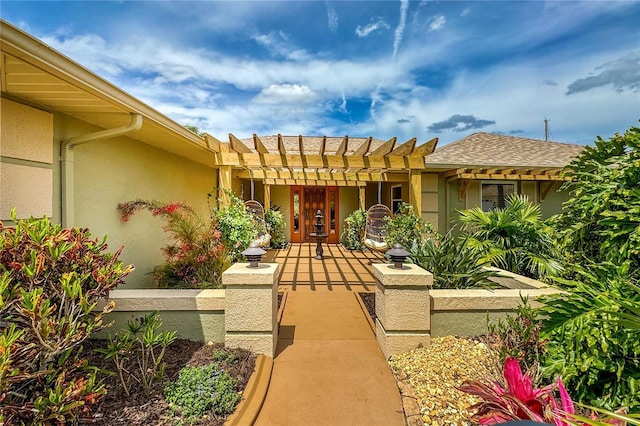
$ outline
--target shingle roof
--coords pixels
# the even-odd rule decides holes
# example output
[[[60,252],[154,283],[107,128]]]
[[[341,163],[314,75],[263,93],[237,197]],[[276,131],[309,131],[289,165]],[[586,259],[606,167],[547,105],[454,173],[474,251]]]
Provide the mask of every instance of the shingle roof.
[[[564,167],[584,149],[582,145],[554,142],[518,137],[479,132],[439,148],[425,157],[425,166],[497,166],[532,167]]]

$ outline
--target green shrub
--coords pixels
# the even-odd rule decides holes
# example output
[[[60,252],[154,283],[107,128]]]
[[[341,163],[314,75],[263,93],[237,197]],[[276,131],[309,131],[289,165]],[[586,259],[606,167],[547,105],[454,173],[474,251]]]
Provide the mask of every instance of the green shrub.
[[[229,351],[225,349],[221,349],[213,352],[212,356],[212,360],[217,363],[221,363],[232,364],[236,363],[239,359],[237,354],[235,352]]]
[[[433,287],[437,289],[459,289],[479,287],[493,287],[497,286],[489,278],[496,275],[496,272],[485,269],[480,260],[481,254],[467,246],[465,238],[458,240],[454,235],[455,231],[450,231],[439,240],[435,238],[424,239],[420,244],[416,239],[410,249],[410,260],[424,269],[433,273],[434,278]]]
[[[414,213],[410,204],[406,203],[400,203],[399,210],[393,217],[386,217],[385,231],[386,237],[386,244],[390,247],[397,243],[408,249],[412,247],[414,240],[421,244],[423,240],[439,237],[434,230],[432,225]]]
[[[640,287],[629,277],[629,261],[622,265],[605,264],[591,264],[586,267],[575,266],[576,280],[555,279],[563,286],[565,293],[549,295],[543,299],[545,306],[540,310],[545,319],[542,337],[548,340],[548,352],[544,359],[543,374],[550,378],[560,374],[579,401],[610,410],[626,405],[635,413],[640,413],[640,341],[637,328],[632,327],[633,323],[621,322],[619,314],[631,315],[640,305]]]
[[[144,391],[148,393],[154,380],[162,378],[164,374],[164,365],[162,361],[166,348],[176,340],[176,332],[158,332],[162,324],[157,311],[148,315],[136,318],[128,322],[128,328],[122,333],[109,336],[109,341],[105,349],[97,349],[98,352],[104,354],[106,359],[113,359],[120,382],[126,394],[129,395],[132,388],[132,382],[141,384]]]
[[[227,416],[233,412],[242,395],[236,391],[237,381],[227,373],[220,370],[218,364],[211,364],[203,367],[186,367],[181,370],[177,381],[168,384],[165,388],[165,396],[168,403],[176,405],[185,417],[190,421],[196,420],[211,411],[218,416]]]
[[[585,147],[584,151],[572,162],[568,165],[564,175],[573,179],[563,185],[562,189],[569,191],[570,199],[563,204],[562,213],[555,219],[555,229],[559,236],[569,264],[578,263],[588,259],[597,263],[608,261],[619,264],[625,261],[630,261],[630,274],[640,278],[640,128],[632,127],[623,135],[618,134],[606,141],[598,137],[593,147]]]
[[[527,297],[521,296],[521,303],[517,308],[514,315],[508,315],[506,319],[489,324],[489,330],[490,334],[495,335],[498,339],[496,348],[499,356],[500,365],[503,365],[508,358],[513,358],[517,360],[522,368],[527,371],[532,371],[532,378],[538,378],[538,371],[545,352],[545,347],[543,339],[539,338],[543,323],[538,316],[537,310],[531,307]]]
[[[360,250],[364,249],[363,243],[365,230],[366,218],[366,212],[360,209],[354,211],[345,218],[344,224],[341,235],[341,242],[344,247],[349,250]]]
[[[117,260],[121,249],[112,254],[107,252],[106,237],[102,242],[92,239],[87,229],[63,229],[46,218],[18,220],[11,214],[16,227],[5,227],[0,221],[0,424],[33,424],[37,425],[72,422],[92,418],[92,407],[106,392],[103,386],[96,381],[96,373],[82,357],[82,343],[94,332],[103,328],[103,315],[111,311],[114,305],[110,303],[100,310],[95,308],[99,299],[107,297],[109,291],[124,282],[124,277],[133,270],[133,266],[126,266]]]
[[[258,236],[258,228],[256,222],[242,200],[229,191],[225,191],[229,199],[229,203],[218,207],[213,210],[213,215],[217,223],[225,249],[227,253],[227,257],[232,263],[242,259],[242,251],[248,248],[250,243]],[[213,192],[208,195],[210,200]]]
[[[287,243],[285,232],[285,228],[286,226],[284,218],[282,214],[277,206],[271,206],[273,207],[265,212],[265,220],[267,228],[267,232],[271,235],[271,247],[276,248],[284,248]]]
[[[118,207],[122,213],[122,218],[126,223],[138,210],[148,210],[154,216],[158,216],[165,220],[167,224],[164,229],[173,239],[173,243],[162,248],[165,263],[154,267],[154,279],[160,288],[220,288],[222,273],[229,265],[220,231],[215,220],[206,221],[199,217],[191,207],[183,203],[164,203],[157,201],[148,201],[138,199],[122,203]]]
[[[555,247],[551,228],[542,221],[540,206],[532,203],[523,195],[514,194],[508,198],[508,204],[504,209],[497,208],[485,213],[480,207],[459,211],[464,230],[470,237],[467,241],[468,245],[482,254],[481,261],[515,273],[537,279],[558,274],[562,270]]]

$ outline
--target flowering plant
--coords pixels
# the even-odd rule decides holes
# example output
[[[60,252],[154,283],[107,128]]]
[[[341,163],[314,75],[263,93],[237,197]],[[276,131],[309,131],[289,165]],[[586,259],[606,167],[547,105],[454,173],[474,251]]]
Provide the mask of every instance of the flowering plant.
[[[163,203],[156,201],[147,201],[139,199],[123,203],[118,206],[122,213],[122,218],[126,223],[138,210],[149,210],[153,216],[160,216],[166,221],[166,225],[163,229],[173,238],[173,243],[162,248],[165,259],[165,263],[154,268],[154,278],[160,287],[178,288],[182,287],[195,288],[218,288],[221,284],[221,273],[228,267],[221,235],[215,219],[206,222],[199,217],[191,207],[183,203]]]
[[[473,407],[477,410],[474,419],[481,425],[489,425],[516,420],[531,420],[536,422],[552,424],[557,426],[584,425],[592,424],[591,421],[599,419],[595,413],[591,413],[591,419],[583,419],[587,422],[574,423],[582,417],[575,415],[575,406],[561,380],[542,388],[534,388],[530,373],[523,373],[517,360],[513,358],[507,358],[504,368],[504,377],[506,385],[492,379],[486,383],[477,381],[465,382],[459,390],[479,397],[483,400]],[[619,419],[606,419],[599,424],[623,425],[626,423]],[[560,395],[560,401],[553,395],[557,387]]]

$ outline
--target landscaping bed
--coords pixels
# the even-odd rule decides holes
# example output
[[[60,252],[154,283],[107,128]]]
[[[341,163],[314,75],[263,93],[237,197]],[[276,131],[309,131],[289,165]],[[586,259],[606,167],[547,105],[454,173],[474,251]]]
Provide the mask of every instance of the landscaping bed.
[[[471,416],[475,413],[469,409],[481,399],[456,389],[468,380],[479,380],[485,377],[495,376],[496,361],[486,344],[479,339],[473,339],[448,336],[433,339],[429,348],[419,348],[391,357],[389,363],[402,393],[406,416],[410,426],[423,424],[436,426],[449,425],[472,425]],[[407,408],[417,404],[418,411],[411,413]]]
[[[144,392],[141,385],[133,385],[129,396],[125,393],[116,374],[107,373],[116,371],[113,362],[93,350],[106,347],[106,340],[90,340],[84,344],[89,364],[106,371],[99,376],[104,380],[108,393],[98,404],[96,415],[97,425],[173,425],[185,422],[185,418],[174,411],[166,401],[163,390],[166,382],[176,380],[181,369],[186,366],[198,367],[212,364],[214,356],[224,350],[231,355],[219,363],[220,369],[232,376],[237,382],[236,391],[242,393],[254,369],[256,355],[241,349],[224,349],[223,344],[209,344],[180,339],[167,347],[163,360],[166,365],[164,377],[151,385],[149,393]],[[192,424],[199,425],[223,425],[226,419],[211,413]]]

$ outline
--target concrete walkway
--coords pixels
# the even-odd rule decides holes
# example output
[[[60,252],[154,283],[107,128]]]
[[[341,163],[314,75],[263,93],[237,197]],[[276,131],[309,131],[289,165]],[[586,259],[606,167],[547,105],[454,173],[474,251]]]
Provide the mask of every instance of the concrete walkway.
[[[255,424],[259,426],[288,425],[314,426],[319,425],[365,425],[404,426],[404,419],[401,399],[395,381],[353,292],[343,289],[331,291],[325,287],[316,292],[304,287],[289,292],[281,324],[278,345],[271,382],[264,405]]]

